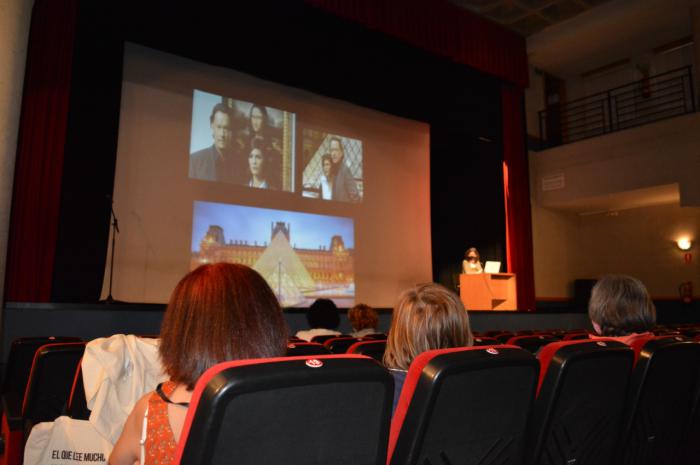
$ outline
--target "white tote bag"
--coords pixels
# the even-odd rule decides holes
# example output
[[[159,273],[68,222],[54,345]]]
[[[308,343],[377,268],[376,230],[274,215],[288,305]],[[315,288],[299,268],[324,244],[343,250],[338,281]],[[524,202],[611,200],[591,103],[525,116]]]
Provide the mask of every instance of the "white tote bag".
[[[52,422],[39,423],[33,427],[26,444],[24,454],[24,465],[105,465],[114,446],[99,434],[95,428],[89,421],[72,419],[63,415]]]

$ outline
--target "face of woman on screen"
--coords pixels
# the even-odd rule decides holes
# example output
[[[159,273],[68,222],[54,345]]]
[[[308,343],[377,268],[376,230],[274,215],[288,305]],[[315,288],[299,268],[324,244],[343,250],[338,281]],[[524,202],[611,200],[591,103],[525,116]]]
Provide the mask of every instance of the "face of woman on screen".
[[[324,159],[322,162],[322,166],[323,172],[326,177],[330,177],[331,171],[332,164],[330,159]]]
[[[338,163],[342,160],[343,156],[343,152],[342,147],[338,139],[334,139],[330,141],[330,146],[329,150],[333,163]]]
[[[251,111],[250,120],[251,127],[253,131],[257,133],[261,130],[263,123],[264,118],[261,109],[257,107],[253,107]]]
[[[255,177],[259,177],[263,175],[264,167],[264,158],[260,149],[254,148],[250,153],[248,158],[249,166],[251,174]]]

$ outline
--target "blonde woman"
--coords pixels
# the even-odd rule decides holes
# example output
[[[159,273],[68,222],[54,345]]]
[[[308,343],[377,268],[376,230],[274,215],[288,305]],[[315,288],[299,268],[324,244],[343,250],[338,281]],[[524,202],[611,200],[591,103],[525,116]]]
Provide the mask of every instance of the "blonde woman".
[[[419,285],[403,292],[395,306],[383,361],[395,379],[394,404],[395,410],[408,369],[414,358],[423,352],[430,350],[469,346],[474,343],[467,312],[458,296],[439,284],[429,283]]]

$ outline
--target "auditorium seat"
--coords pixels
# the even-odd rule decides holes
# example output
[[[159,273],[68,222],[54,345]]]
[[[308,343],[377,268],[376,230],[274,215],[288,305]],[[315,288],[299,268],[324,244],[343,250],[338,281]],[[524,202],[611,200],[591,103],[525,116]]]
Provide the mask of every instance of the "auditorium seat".
[[[90,411],[87,406],[84,383],[82,373],[82,358],[77,367],[66,410],[66,415],[73,419],[88,420],[90,415]]]
[[[313,342],[323,344],[329,339],[341,337],[352,337],[346,334],[341,334],[339,335],[322,335],[314,336],[311,340],[310,342]]]
[[[700,456],[700,374],[696,381],[693,405],[691,412],[689,425],[687,433],[684,438],[684,442],[681,448],[679,460],[677,460],[677,463],[682,464],[689,464],[697,461]]]
[[[338,337],[334,338],[328,339],[322,344],[327,348],[333,353],[337,354],[341,354],[346,353],[347,349],[354,344],[363,340],[364,339],[359,338],[349,337]]]
[[[498,340],[501,344],[505,344],[509,339],[515,336],[515,333],[511,332],[501,332],[489,337],[493,337]]]
[[[392,376],[372,359],[357,355],[331,355],[329,356],[244,360],[222,363],[208,370],[196,384],[177,450],[175,464],[188,465],[305,464],[311,465],[350,464],[385,465],[393,391]]]
[[[497,337],[495,336],[505,333],[513,334],[503,330],[489,330],[479,333],[484,336],[491,337]]]
[[[36,352],[23,401],[22,414],[25,420],[33,424],[45,421],[52,421],[62,413],[66,407],[77,369],[85,349],[85,343],[80,342],[72,343],[56,343],[44,345]]]
[[[589,333],[585,332],[580,332],[578,333],[567,333],[562,336],[562,340],[564,341],[575,340],[583,340],[588,339],[590,338]]]
[[[673,337],[655,337],[633,346],[640,352],[632,374],[618,463],[625,465],[671,465],[677,463],[679,451],[690,420],[690,415],[697,393],[697,384],[700,373],[700,344]]]
[[[77,367],[85,348],[85,343],[81,342],[47,343],[36,350],[30,370],[20,408],[5,402],[2,423],[2,436],[4,443],[3,465],[19,465],[22,460],[22,454],[24,443],[29,432],[34,424],[46,421],[52,421],[63,413],[67,403]]]
[[[416,357],[409,369],[392,422],[389,449],[389,465],[458,464],[522,464],[525,445],[525,433],[538,378],[538,363],[531,353],[513,346],[492,346],[445,349],[429,351]]]
[[[538,357],[541,365],[538,391],[530,435],[530,463],[534,465],[573,464],[578,465],[611,465],[622,422],[625,401],[633,360],[633,352],[631,348],[619,342],[608,340],[590,341],[562,341],[549,344],[543,347]]]
[[[3,415],[1,428],[3,432],[0,438],[0,455],[5,448],[10,432],[9,428],[6,424],[4,414],[9,408],[12,418],[20,415],[25,391],[35,353],[43,345],[54,342],[78,342],[82,340],[77,337],[55,336],[48,336],[44,337],[24,337],[13,340],[10,347],[5,368],[0,399],[0,411]],[[7,463],[8,455],[14,453],[10,449],[0,460],[0,465]],[[22,431],[16,430],[12,434],[16,437]],[[9,460],[21,461],[21,458],[13,457]]]
[[[308,342],[290,342],[287,346],[287,350],[286,355],[289,356],[317,355],[326,355],[331,354],[331,351],[323,345],[318,343]]]
[[[652,332],[657,336],[667,336],[682,335],[681,331],[674,329],[656,329]]]
[[[23,398],[35,354],[39,347],[50,343],[73,342],[79,342],[82,340],[77,337],[58,337],[51,336],[47,337],[24,337],[16,339],[11,344],[8,356],[3,380],[2,393],[3,404],[8,404],[16,411],[20,411]]]
[[[386,340],[388,336],[384,333],[372,333],[374,334],[369,334],[362,337],[362,339],[377,340]]]
[[[380,362],[383,362],[383,357],[386,347],[386,340],[371,340],[369,341],[359,341],[349,347],[347,351],[348,354],[356,354],[368,356]]]
[[[474,340],[473,345],[476,346],[484,346],[497,345],[501,343],[496,339],[492,337],[480,336],[478,337],[474,337]]]
[[[509,345],[515,345],[523,348],[535,354],[542,346],[561,340],[553,336],[539,335],[522,335],[511,337],[506,343]]]
[[[700,336],[700,329],[696,328],[683,328],[679,331],[687,337],[691,338],[695,338],[699,336]]]

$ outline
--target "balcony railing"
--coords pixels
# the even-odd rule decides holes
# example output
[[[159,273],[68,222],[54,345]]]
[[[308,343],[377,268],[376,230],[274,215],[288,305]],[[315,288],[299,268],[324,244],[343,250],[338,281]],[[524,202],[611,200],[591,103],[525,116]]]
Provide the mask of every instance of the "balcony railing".
[[[688,66],[633,82],[607,91],[560,104],[552,105],[539,112],[539,127],[542,149],[556,146],[629,128],[684,114],[696,112],[696,108],[691,67]]]

